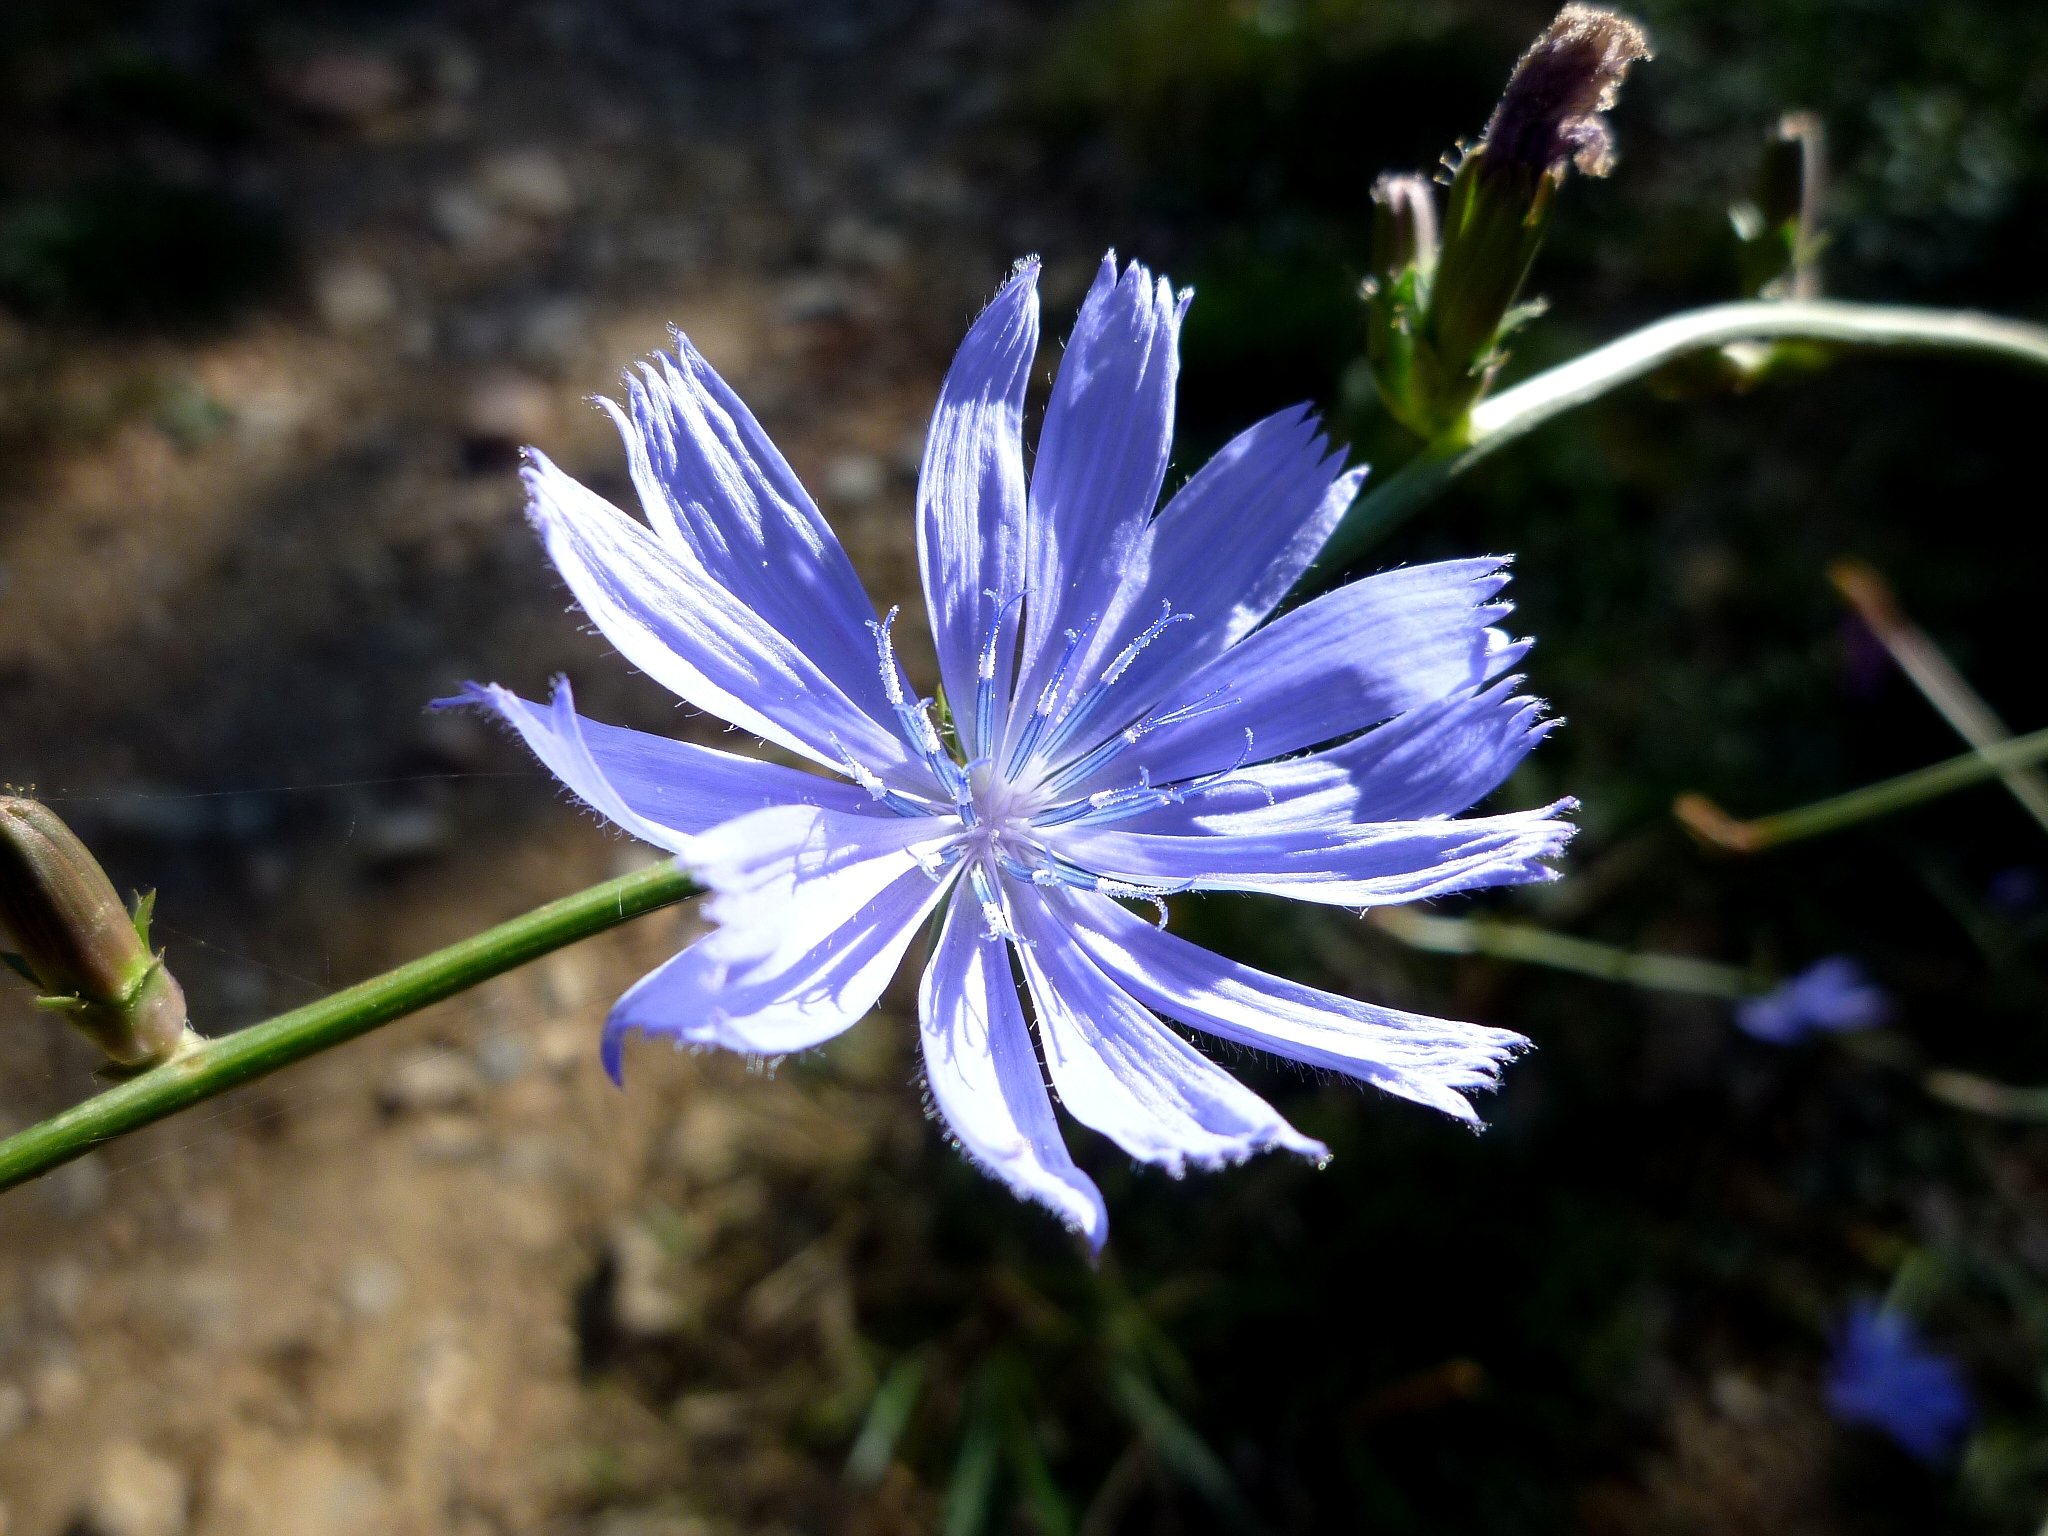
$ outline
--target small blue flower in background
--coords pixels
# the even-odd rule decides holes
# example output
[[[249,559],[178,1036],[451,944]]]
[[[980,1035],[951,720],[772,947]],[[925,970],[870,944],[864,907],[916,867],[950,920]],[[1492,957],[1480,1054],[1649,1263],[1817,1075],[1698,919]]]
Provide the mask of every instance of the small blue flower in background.
[[[1834,956],[1820,961],[1763,996],[1743,1001],[1736,1009],[1737,1025],[1752,1036],[1777,1044],[1795,1043],[1813,1034],[1852,1032],[1882,1025],[1892,1013],[1889,996],[1869,979],[1858,963],[1848,957]]]
[[[2009,916],[2025,916],[2041,906],[2043,884],[2040,872],[2032,867],[2014,866],[2000,872],[1987,884],[1986,897],[1992,907]]]
[[[1305,408],[1286,409],[1237,436],[1155,513],[1169,460],[1184,293],[1113,257],[1101,264],[1063,356],[1028,480],[1021,423],[1038,336],[1037,263],[1023,262],[972,327],[946,378],[927,441],[917,498],[918,547],[947,714],[916,694],[840,543],[748,410],[687,341],[628,377],[628,407],[612,406],[647,523],[631,519],[534,452],[525,477],[545,548],[588,615],[627,659],[680,696],[836,775],[831,777],[583,720],[562,682],[549,706],[474,684],[466,698],[498,711],[571,790],[625,830],[671,851],[708,889],[711,932],[629,990],[609,1016],[603,1056],[615,1078],[629,1033],[774,1057],[828,1041],[872,1008],[928,917],[945,910],[919,998],[925,1075],[938,1113],[970,1159],[1101,1246],[1108,1225],[1101,1195],[1064,1147],[1045,1077],[1068,1112],[1142,1161],[1179,1174],[1279,1147],[1320,1161],[1327,1153],[1161,1020],[1347,1075],[1475,1123],[1469,1102],[1527,1042],[1517,1034],[1364,1004],[1261,973],[1194,946],[1126,907],[1197,889],[1261,892],[1354,908],[1551,878],[1571,805],[1456,820],[1504,780],[1549,728],[1506,673],[1528,648],[1502,631],[1503,559],[1414,566],[1358,581],[1270,619],[1353,500],[1364,471],[1346,471]],[[1011,960],[1037,1019],[1033,1046]]]
[[[1950,1460],[1974,1422],[1975,1409],[1956,1362],[1924,1347],[1909,1316],[1865,1300],[1854,1305],[1836,1335],[1834,1362],[1825,1386],[1828,1408],[1840,1421],[1877,1428],[1924,1462],[1939,1463]]]

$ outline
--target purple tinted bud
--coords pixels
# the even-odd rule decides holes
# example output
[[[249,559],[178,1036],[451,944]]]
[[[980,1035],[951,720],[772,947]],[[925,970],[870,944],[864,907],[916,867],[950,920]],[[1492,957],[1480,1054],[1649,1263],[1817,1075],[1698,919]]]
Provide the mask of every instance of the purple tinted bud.
[[[1606,176],[1615,160],[1612,135],[1605,118],[1632,63],[1652,57],[1644,31],[1636,22],[1618,13],[1575,3],[1564,8],[1518,64],[1482,137],[1490,172],[1517,171],[1533,177],[1562,172],[1568,162],[1587,175]]]
[[[1836,1334],[1834,1362],[1824,1387],[1828,1408],[1839,1421],[1879,1429],[1921,1461],[1937,1464],[1951,1460],[1975,1420],[1974,1404],[1955,1361],[1924,1347],[1909,1316],[1864,1300],[1854,1305]]]
[[[1869,979],[1860,966],[1849,957],[1837,956],[1824,959],[1764,995],[1740,1003],[1735,1014],[1738,1026],[1751,1035],[1775,1044],[1793,1044],[1813,1034],[1851,1032],[1879,1026],[1891,1016],[1890,997]]]
[[[1425,439],[1455,432],[1492,382],[1505,358],[1504,340],[1540,306],[1517,303],[1541,242],[1556,192],[1570,166],[1604,176],[1614,160],[1611,136],[1603,119],[1630,64],[1650,54],[1641,28],[1627,17],[1581,4],[1566,7],[1519,62],[1482,138],[1458,159],[1438,222],[1433,192],[1420,178],[1385,177],[1375,188],[1375,278],[1368,290],[1370,358],[1381,396],[1395,417]],[[1405,247],[1420,252],[1425,209],[1431,259],[1394,262]]]

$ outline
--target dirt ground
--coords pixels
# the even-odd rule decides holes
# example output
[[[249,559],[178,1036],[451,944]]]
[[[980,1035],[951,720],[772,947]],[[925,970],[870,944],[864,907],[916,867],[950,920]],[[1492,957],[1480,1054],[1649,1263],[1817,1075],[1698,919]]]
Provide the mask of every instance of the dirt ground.
[[[834,518],[881,601],[915,595],[908,499],[924,417],[958,329],[1019,253],[1045,251],[1049,313],[1063,313],[1097,253],[1010,214],[1002,186],[1034,168],[990,160],[985,128],[1038,23],[1027,8],[730,5],[446,7],[394,23],[280,29],[260,63],[264,144],[245,169],[282,202],[297,244],[288,289],[234,326],[187,343],[0,329],[6,473],[0,484],[0,732],[7,773],[65,808],[124,885],[159,887],[162,936],[205,1030],[231,1028],[627,867],[644,855],[570,808],[515,747],[473,721],[422,709],[470,676],[537,691],[566,670],[589,714],[651,728],[701,731],[585,632],[520,519],[513,448],[532,440],[616,495],[625,491],[616,438],[585,399],[679,324],[745,394]],[[843,1189],[852,1169],[931,1155],[908,1052],[905,998],[792,1084],[725,1059],[636,1057],[623,1095],[599,1073],[595,1035],[607,1002],[687,936],[689,918],[663,913],[82,1161],[0,1204],[0,1529],[7,1536],[234,1536],[923,1529],[932,1514],[905,1485],[848,1497],[831,1454],[798,1458],[792,1440],[843,1446],[874,1379],[852,1329]],[[90,1091],[90,1060],[11,990],[0,1002],[0,1121],[23,1124]],[[702,1357],[690,1391],[644,1392],[612,1366],[651,1339]]]

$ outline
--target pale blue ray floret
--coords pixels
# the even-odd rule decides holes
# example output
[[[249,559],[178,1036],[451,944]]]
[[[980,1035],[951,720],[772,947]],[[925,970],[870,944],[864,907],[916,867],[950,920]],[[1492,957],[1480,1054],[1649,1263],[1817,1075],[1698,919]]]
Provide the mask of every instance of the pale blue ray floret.
[[[1037,262],[1022,262],[971,328],[945,381],[928,437],[917,494],[918,547],[946,714],[914,688],[837,538],[747,409],[687,341],[631,376],[617,420],[647,522],[628,517],[534,451],[526,473],[532,520],[587,615],[628,660],[682,698],[811,762],[820,774],[579,718],[564,682],[545,706],[489,685],[466,696],[499,712],[571,791],[628,832],[669,850],[707,889],[712,931],[630,989],[609,1017],[603,1056],[615,1077],[632,1033],[774,1057],[825,1042],[872,1009],[917,933],[944,907],[920,993],[921,1045],[932,1103],[967,1156],[1100,1246],[1108,1228],[1101,1194],[1065,1148],[1049,1096],[1136,1158],[1180,1174],[1279,1147],[1319,1160],[1326,1152],[1162,1021],[1356,1078],[1476,1124],[1469,1101],[1527,1041],[1508,1031],[1417,1016],[1301,986],[1219,957],[1164,931],[1167,895],[1233,889],[1356,908],[1550,878],[1571,805],[1461,818],[1504,780],[1549,728],[1507,673],[1527,648],[1502,632],[1504,559],[1408,567],[1360,580],[1273,617],[1354,498],[1364,470],[1345,470],[1304,408],[1284,410],[1241,433],[1158,508],[1169,460],[1184,293],[1108,257],[1087,293],[1054,385],[1027,480],[1022,418],[1038,337]]]

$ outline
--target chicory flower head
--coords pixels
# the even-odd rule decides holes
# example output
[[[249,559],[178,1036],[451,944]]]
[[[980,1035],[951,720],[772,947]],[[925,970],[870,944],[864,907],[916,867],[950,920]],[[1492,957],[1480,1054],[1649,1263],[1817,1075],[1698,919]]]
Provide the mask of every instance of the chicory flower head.
[[[1774,1044],[1794,1044],[1814,1034],[1852,1032],[1880,1026],[1891,1016],[1891,997],[1874,983],[1855,960],[1845,956],[1828,956],[1766,994],[1739,1003],[1736,1013],[1737,1026],[1753,1036]]]
[[[686,340],[630,377],[618,423],[647,523],[626,516],[535,452],[526,473],[533,522],[580,605],[625,657],[686,700],[811,761],[831,777],[580,719],[564,682],[547,706],[474,684],[468,697],[498,711],[572,791],[623,829],[667,849],[708,888],[713,931],[634,986],[609,1016],[603,1057],[615,1078],[630,1033],[774,1057],[828,1041],[871,1009],[927,919],[944,913],[919,997],[925,1076],[939,1115],[970,1159],[1101,1246],[1108,1223],[1100,1194],[1063,1145],[1044,1076],[1072,1116],[1174,1175],[1280,1147],[1320,1161],[1327,1152],[1161,1021],[1163,1017],[1477,1121],[1467,1097],[1528,1042],[1514,1033],[1379,1008],[1266,975],[1189,944],[1134,910],[1183,891],[1234,889],[1357,908],[1551,877],[1569,806],[1454,820],[1501,782],[1548,728],[1505,674],[1527,648],[1501,631],[1503,559],[1473,559],[1402,569],[1353,583],[1271,619],[1354,497],[1363,470],[1346,471],[1305,408],[1281,411],[1235,438],[1154,515],[1169,460],[1184,293],[1109,257],[1088,292],[1061,364],[1028,480],[1021,429],[1038,334],[1037,262],[1022,262],[970,330],[945,381],[927,442],[917,497],[918,545],[945,706],[920,698],[896,657],[893,611],[878,619],[834,533],[750,413]],[[1035,1046],[1012,967],[1036,1014]]]
[[[1827,1405],[1838,1420],[1879,1429],[1923,1462],[1940,1463],[1950,1459],[1976,1418],[1972,1398],[1954,1361],[1923,1346],[1910,1316],[1865,1300],[1852,1307],[1836,1336],[1834,1362],[1825,1386]]]

